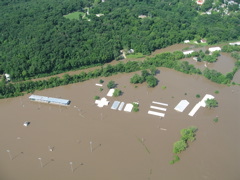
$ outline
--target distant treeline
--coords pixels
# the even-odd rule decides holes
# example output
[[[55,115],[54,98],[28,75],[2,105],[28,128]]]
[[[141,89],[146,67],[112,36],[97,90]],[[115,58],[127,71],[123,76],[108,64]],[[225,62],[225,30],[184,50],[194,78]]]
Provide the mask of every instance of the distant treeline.
[[[128,73],[146,69],[153,69],[157,67],[165,67],[177,70],[178,71],[189,74],[203,74],[200,70],[195,68],[194,66],[185,61],[180,60],[185,57],[181,51],[177,51],[172,53],[163,53],[151,58],[147,58],[146,60],[142,61],[129,61],[126,63],[119,63],[115,65],[108,65],[105,67],[101,67],[95,70],[91,71],[87,73],[82,71],[80,74],[73,75],[65,74],[62,78],[58,77],[52,77],[47,80],[31,81],[26,81],[14,83],[6,83],[4,77],[0,85],[0,98],[16,97],[22,95],[26,93],[34,92],[36,90],[41,90],[69,84],[73,83],[82,82],[91,79],[99,77],[105,77],[113,75],[119,73]],[[205,69],[203,73],[204,76],[213,81],[219,83],[230,83],[233,76],[224,75],[214,70]]]
[[[157,49],[163,48],[167,46],[189,40],[205,38],[209,44],[213,44],[222,41],[234,40],[240,37],[240,30],[239,25],[240,13],[236,12],[229,15],[223,16],[223,12],[215,12],[210,15],[206,14],[202,15],[198,12],[209,10],[212,6],[221,5],[222,1],[212,4],[213,0],[206,1],[203,6],[198,6],[195,1],[187,0],[107,0],[103,3],[99,0],[4,0],[0,0],[0,74],[6,73],[10,74],[13,81],[27,80],[33,77],[40,77],[55,74],[98,64],[104,64],[113,60],[120,56],[120,49],[133,49],[146,55]],[[90,21],[79,17],[79,20],[69,20],[63,16],[76,11],[85,12],[88,6],[90,15],[86,16]],[[98,12],[105,15],[97,18]],[[144,15],[147,17],[142,19],[137,16]]]

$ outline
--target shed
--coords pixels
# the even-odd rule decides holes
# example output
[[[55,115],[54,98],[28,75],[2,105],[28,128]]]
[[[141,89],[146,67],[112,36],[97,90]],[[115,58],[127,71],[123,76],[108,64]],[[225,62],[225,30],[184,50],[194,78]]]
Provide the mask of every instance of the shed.
[[[219,47],[213,47],[209,48],[210,53],[214,52],[215,51],[221,51],[221,48]]]
[[[133,104],[130,103],[126,104],[126,105],[124,109],[124,111],[129,112],[131,112],[133,107]]]
[[[108,93],[107,92],[107,96],[112,97],[115,90],[116,89],[110,89]]]
[[[183,52],[184,55],[192,54],[194,51],[195,50],[191,50]]]
[[[116,110],[118,107],[120,103],[120,101],[114,101],[114,102],[111,107],[111,109]]]
[[[182,112],[186,109],[185,108],[189,105],[189,102],[186,100],[181,100],[174,109],[177,111]]]
[[[229,43],[229,45],[240,45],[240,42],[235,42],[233,43]]]

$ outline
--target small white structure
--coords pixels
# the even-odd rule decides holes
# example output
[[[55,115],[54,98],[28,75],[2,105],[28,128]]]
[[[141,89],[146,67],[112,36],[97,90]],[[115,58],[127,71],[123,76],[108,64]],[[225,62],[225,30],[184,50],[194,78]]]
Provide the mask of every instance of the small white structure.
[[[98,17],[104,16],[104,14],[96,14],[97,18]]]
[[[98,86],[102,87],[104,85],[96,83],[95,85]]]
[[[134,49],[131,49],[129,50],[128,51],[129,54],[134,53]]]
[[[163,108],[155,106],[150,106],[150,108],[158,110],[165,111],[168,109],[164,108]]]
[[[219,47],[213,47],[209,48],[210,53],[214,52],[215,51],[221,51],[221,48]]]
[[[120,103],[119,101],[114,101],[114,102],[111,107],[111,109],[116,110],[118,107]]]
[[[107,105],[109,104],[109,100],[108,102],[107,100],[104,96],[101,100],[95,100],[95,105],[96,103],[98,107],[108,106]]]
[[[159,102],[153,101],[152,102],[152,103],[165,106],[168,106],[168,104]]]
[[[110,89],[108,93],[107,92],[107,96],[112,97],[115,90],[116,89]]]
[[[204,2],[204,0],[197,0],[197,4],[200,5],[202,5]]]
[[[133,104],[129,103],[127,103],[124,109],[125,112],[131,112],[133,108]]]
[[[198,110],[200,107],[206,107],[206,105],[205,101],[208,99],[214,99],[214,96],[210,95],[211,94],[206,94],[202,100],[194,106],[194,107],[190,112],[188,115],[190,116],[194,116],[194,115]]]
[[[124,108],[123,107],[125,104],[126,103],[122,102],[121,103],[119,106],[118,110],[120,111]]]
[[[190,40],[184,40],[184,43],[190,43]]]
[[[140,15],[137,17],[142,19],[148,17],[145,15]]]
[[[6,81],[10,81],[11,79],[10,78],[10,74],[4,74],[6,79]]]
[[[235,42],[233,43],[229,43],[229,45],[240,45],[240,42]]]
[[[30,122],[26,121],[27,122],[23,122],[25,123],[22,125],[26,127],[30,125]]]
[[[183,112],[188,105],[189,105],[189,102],[186,100],[181,100],[175,108],[174,108],[176,111]]]
[[[164,117],[166,115],[163,113],[152,111],[148,111],[148,114],[155,115],[155,116]]]
[[[194,51],[195,50],[191,50],[183,52],[184,55],[192,54]]]

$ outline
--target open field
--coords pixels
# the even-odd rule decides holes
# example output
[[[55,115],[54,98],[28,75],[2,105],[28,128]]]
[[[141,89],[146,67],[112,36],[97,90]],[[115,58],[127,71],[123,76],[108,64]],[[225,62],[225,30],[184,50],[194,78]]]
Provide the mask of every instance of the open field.
[[[72,101],[70,106],[65,107],[38,103],[29,101],[30,94],[20,97],[0,100],[1,125],[0,130],[0,175],[2,180],[18,180],[33,179],[37,180],[50,179],[66,180],[91,179],[112,179],[116,180],[129,179],[136,180],[157,179],[174,180],[172,179],[200,180],[204,179],[231,180],[240,179],[239,171],[240,161],[238,138],[240,134],[238,113],[240,104],[240,86],[227,86],[215,84],[198,75],[188,75],[164,68],[159,68],[160,73],[156,76],[160,82],[156,88],[147,88],[145,83],[136,87],[128,82],[135,73],[125,74],[119,74],[115,76],[104,78],[103,91],[99,91],[99,87],[95,85],[100,79],[95,79],[84,82],[36,92],[33,94],[68,99]],[[172,166],[168,163],[173,159],[172,144],[180,138],[180,130],[193,125],[198,127],[196,139],[180,156],[181,160]],[[99,108],[94,103],[94,96],[106,97],[108,90],[106,86],[111,79],[118,84],[117,88],[123,90],[123,95],[117,98],[107,97],[110,102],[109,106]],[[196,98],[196,93],[203,97],[206,93],[213,95],[219,103],[219,107],[211,110],[202,107],[193,117],[187,115],[200,99]],[[138,101],[140,112],[130,113],[110,109],[114,99],[125,103]],[[168,104],[164,118],[146,114],[152,105],[152,101],[155,101]],[[183,113],[175,111],[174,107],[183,99],[187,99],[190,103]],[[22,125],[25,121],[31,122],[27,128]],[[212,121],[218,115],[219,122]],[[54,150],[49,152],[49,145]],[[214,94],[217,89],[220,94]],[[167,86],[163,90],[161,86]]]
[[[74,19],[79,20],[80,14],[82,16],[85,14],[82,12],[72,12],[74,13],[70,13],[66,15],[64,15],[64,17],[69,19],[72,20]]]

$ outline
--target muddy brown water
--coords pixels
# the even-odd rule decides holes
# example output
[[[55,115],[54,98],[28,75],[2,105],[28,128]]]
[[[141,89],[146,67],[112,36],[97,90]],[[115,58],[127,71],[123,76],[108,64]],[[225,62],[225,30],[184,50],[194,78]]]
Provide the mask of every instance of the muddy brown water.
[[[103,78],[103,92],[95,84],[99,82],[100,78],[88,81],[36,92],[34,94],[53,97],[57,97],[71,100],[71,104],[67,107],[33,102],[29,101],[30,94],[20,97],[0,100],[1,125],[0,130],[0,180],[24,180],[28,179],[41,180],[51,179],[64,180],[77,180],[81,179],[88,180],[149,180],[157,180],[161,179],[168,180],[180,179],[193,180],[240,180],[240,145],[239,141],[240,131],[239,113],[240,101],[240,86],[226,86],[213,83],[201,76],[195,75],[188,75],[165,68],[159,68],[160,72],[157,76],[159,83],[156,88],[148,88],[145,83],[136,86],[129,83],[130,79],[135,73],[125,74],[119,74],[111,77]],[[198,127],[196,141],[189,143],[189,147],[179,155],[181,160],[173,165],[169,164],[173,157],[172,148],[174,143],[180,139],[180,130],[191,126]],[[206,94],[212,94],[219,103],[219,107],[212,109],[200,108],[192,118],[188,114],[194,106]],[[126,103],[139,102],[140,111],[136,113],[114,110],[110,108],[115,99]],[[147,114],[153,100],[168,104],[164,119]],[[117,88],[123,90],[123,95],[119,97],[107,97],[107,84],[112,79],[118,84]],[[102,108],[97,107],[93,100],[96,95],[107,98],[111,104]],[[183,98],[191,102],[184,112],[178,112],[173,109]],[[22,125],[25,121],[31,122],[27,128]],[[220,122],[214,123],[213,119],[218,116]],[[200,94],[201,98],[196,98],[196,94]],[[49,152],[49,145],[54,150]],[[214,94],[217,89],[220,94]],[[166,89],[161,88],[166,85]]]

